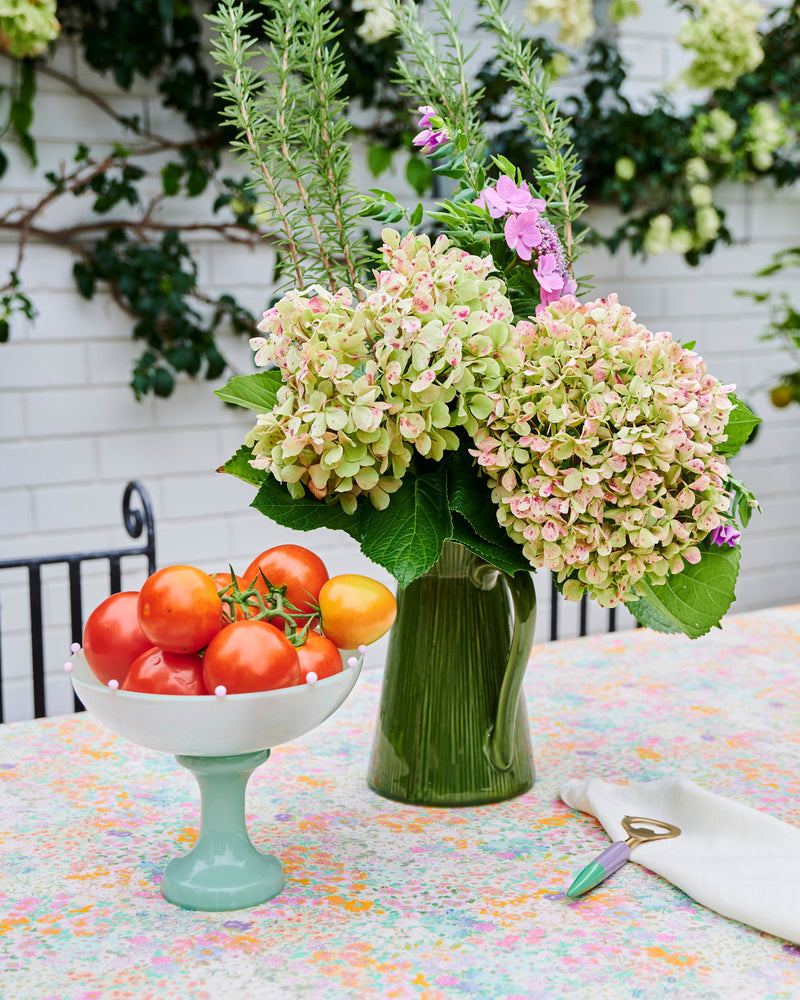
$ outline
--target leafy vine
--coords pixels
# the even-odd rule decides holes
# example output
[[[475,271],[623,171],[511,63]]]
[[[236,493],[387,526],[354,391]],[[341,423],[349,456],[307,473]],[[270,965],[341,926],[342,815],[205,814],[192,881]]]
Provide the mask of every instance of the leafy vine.
[[[240,176],[224,158],[237,123],[222,114],[234,82],[215,75],[204,46],[203,15],[217,6],[152,0],[61,0],[34,5],[22,2],[0,21],[0,57],[13,65],[12,81],[2,94],[6,123],[0,141],[16,143],[33,170],[38,165],[34,131],[37,77],[46,76],[59,82],[120,130],[125,140],[111,145],[77,143],[71,162],[43,175],[48,188],[37,198],[13,204],[0,213],[0,233],[17,241],[16,261],[0,291],[0,341],[10,339],[17,317],[34,318],[35,303],[24,287],[24,259],[31,240],[61,247],[73,255],[76,288],[86,299],[107,290],[131,320],[132,335],[143,345],[130,379],[135,395],[170,395],[180,374],[216,378],[228,367],[219,345],[220,332],[250,333],[255,319],[233,295],[209,292],[201,286],[192,238],[204,232],[228,243],[255,247],[268,239],[276,251],[277,278],[292,278],[285,222],[264,212],[251,176]],[[562,201],[573,198],[580,184],[584,200],[619,206],[620,222],[611,234],[576,230],[573,238],[600,241],[614,251],[624,244],[637,254],[680,253],[692,265],[734,238],[716,194],[719,184],[769,178],[780,188],[800,180],[800,154],[796,125],[800,117],[800,0],[771,10],[757,31],[756,4],[716,0],[671,0],[688,14],[679,41],[695,53],[685,80],[708,89],[688,110],[679,110],[667,91],[654,95],[649,106],[634,105],[625,95],[628,69],[616,46],[614,25],[596,31],[590,2],[529,2],[529,19],[560,18],[561,42],[581,47],[567,50],[541,37],[527,39],[525,52],[543,68],[531,82],[531,94],[544,89],[572,63],[582,84],[562,100],[576,162],[557,163],[558,136],[530,152],[525,115],[536,112],[513,101],[509,79],[511,48],[462,82],[472,97],[480,88],[479,122],[462,122],[464,132],[492,123],[490,155],[506,157],[531,174],[548,162],[564,177]],[[285,80],[275,93],[284,108],[274,139],[298,150],[294,177],[279,177],[278,183],[302,184],[302,158],[323,141],[339,149],[338,176],[329,179],[331,193],[346,189],[346,136],[366,138],[368,166],[377,178],[391,166],[396,149],[407,147],[412,125],[401,83],[389,74],[400,44],[395,29],[403,8],[385,0],[329,0],[334,20],[307,43],[325,47],[335,35],[348,73],[342,80]],[[138,116],[122,116],[111,101],[52,64],[48,52],[65,41],[77,46],[85,63],[125,92],[142,78],[155,84],[160,102],[185,122],[185,139],[159,133]],[[329,286],[343,273],[352,282],[354,251],[337,239],[359,206],[352,188],[344,202],[330,201],[332,211],[310,243],[299,236],[294,244],[328,262],[321,276]],[[330,102],[327,138],[298,135],[290,120],[291,86],[316,87],[319,102]],[[797,309],[789,300],[761,290],[752,296],[773,306],[767,334],[794,351]],[[421,196],[448,175],[424,156],[403,157],[406,180]],[[48,221],[53,205],[73,200],[86,206],[77,222],[59,226]],[[780,376],[776,404],[800,401],[800,369]],[[613,0],[608,11],[614,21],[638,13],[636,0]],[[192,221],[171,221],[169,207],[180,199],[193,204]],[[794,250],[787,250],[765,274],[794,266]],[[287,30],[294,5],[288,5],[284,26],[265,20],[265,33]],[[353,100],[359,105],[358,125],[342,113]],[[486,13],[478,30],[498,31]],[[10,166],[0,143],[0,177]],[[245,17],[259,5],[249,0],[241,6]]]

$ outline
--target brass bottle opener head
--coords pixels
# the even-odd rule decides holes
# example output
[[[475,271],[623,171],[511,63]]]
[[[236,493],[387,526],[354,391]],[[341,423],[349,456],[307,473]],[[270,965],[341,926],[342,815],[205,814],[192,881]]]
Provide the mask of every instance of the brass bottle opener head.
[[[625,815],[622,820],[622,827],[629,836],[625,842],[631,850],[643,843],[651,841],[674,838],[681,834],[680,828],[668,823],[643,817]]]

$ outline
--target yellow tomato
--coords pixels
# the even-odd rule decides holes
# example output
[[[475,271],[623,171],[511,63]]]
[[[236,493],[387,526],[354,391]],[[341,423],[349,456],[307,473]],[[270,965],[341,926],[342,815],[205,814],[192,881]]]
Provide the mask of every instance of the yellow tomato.
[[[343,574],[331,578],[323,584],[318,597],[323,632],[339,649],[352,649],[373,643],[387,632],[395,620],[397,609],[395,597],[384,585],[369,577],[353,574]]]

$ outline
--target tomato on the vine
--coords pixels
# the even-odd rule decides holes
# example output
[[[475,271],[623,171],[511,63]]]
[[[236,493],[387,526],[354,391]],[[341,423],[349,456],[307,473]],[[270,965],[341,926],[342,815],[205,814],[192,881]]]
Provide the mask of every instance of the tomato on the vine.
[[[133,662],[121,687],[122,691],[129,691],[169,695],[208,695],[203,679],[203,658],[197,653],[183,654],[153,647],[139,657]]]
[[[153,645],[140,627],[137,615],[138,592],[128,591],[111,595],[95,608],[88,617],[83,633],[83,651],[90,668],[101,683],[106,684],[113,679],[121,685],[132,662],[142,653]]]
[[[243,575],[249,586],[252,582],[261,593],[266,593],[267,589],[260,574],[260,570],[274,587],[287,586],[286,597],[300,612],[307,613],[314,611],[321,588],[328,579],[328,572],[322,560],[316,554],[301,546],[289,544],[274,547],[261,553],[248,567]],[[283,627],[280,618],[270,619],[278,627]]]
[[[339,649],[350,649],[373,643],[387,632],[395,620],[397,609],[395,597],[383,584],[369,577],[353,574],[343,574],[331,578],[322,587],[319,594],[319,604],[323,632]]]
[[[196,567],[177,565],[158,570],[145,581],[138,598],[138,617],[141,628],[154,645],[173,652],[190,653],[203,649],[222,626],[222,603],[215,584],[209,575]]]
[[[231,613],[231,606],[223,598],[223,624],[228,624],[234,620],[243,620],[260,612],[258,606],[253,606],[252,612],[248,614],[242,606],[238,604],[233,605],[235,613],[232,618]],[[228,589],[232,587],[232,575],[228,572],[219,572],[210,576],[221,598],[223,591],[227,591],[226,596],[232,596],[232,590]],[[243,592],[247,589],[248,585],[243,577],[235,575],[235,581],[239,590]]]
[[[300,662],[295,648],[284,633],[263,620],[243,620],[231,624],[221,630],[210,642],[203,657],[203,669],[206,688],[212,693],[221,685],[229,694],[257,692],[296,685],[300,680]]]
[[[305,683],[308,673],[313,672],[320,680],[342,671],[343,665],[341,654],[338,647],[329,639],[312,630],[308,634],[305,642],[296,649],[299,660],[301,676],[300,683]]]

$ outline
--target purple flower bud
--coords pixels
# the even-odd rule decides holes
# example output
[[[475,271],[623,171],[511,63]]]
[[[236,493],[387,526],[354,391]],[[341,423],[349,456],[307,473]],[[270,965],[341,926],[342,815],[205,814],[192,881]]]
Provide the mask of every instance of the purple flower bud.
[[[416,135],[412,141],[415,146],[420,147],[422,152],[427,155],[433,152],[440,146],[449,141],[449,135],[446,129],[434,130],[430,128],[425,128]]]
[[[710,537],[711,543],[721,546],[725,544],[734,547],[739,541],[741,537],[741,533],[732,525],[728,524],[722,524],[712,530]]]

